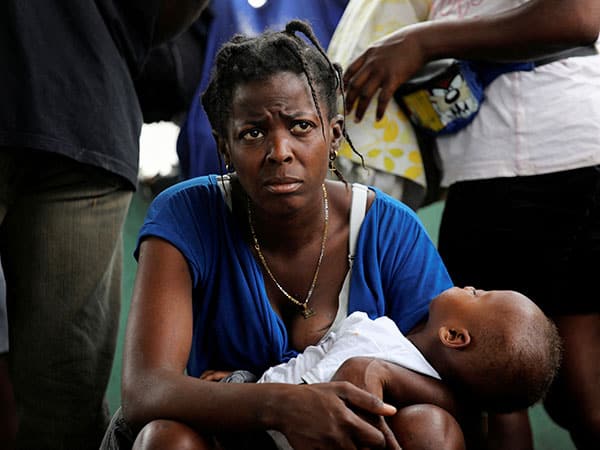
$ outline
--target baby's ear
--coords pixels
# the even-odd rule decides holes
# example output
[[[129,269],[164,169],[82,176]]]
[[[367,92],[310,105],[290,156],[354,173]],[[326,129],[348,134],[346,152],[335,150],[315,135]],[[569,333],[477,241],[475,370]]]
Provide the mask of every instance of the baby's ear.
[[[443,345],[452,348],[459,349],[467,347],[471,343],[471,338],[468,329],[460,327],[455,327],[441,326],[438,331],[439,338]]]

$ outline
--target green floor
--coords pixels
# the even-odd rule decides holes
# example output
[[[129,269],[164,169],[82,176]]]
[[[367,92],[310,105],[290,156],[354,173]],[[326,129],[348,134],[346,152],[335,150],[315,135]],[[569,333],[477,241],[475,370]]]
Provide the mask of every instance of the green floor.
[[[129,309],[129,300],[131,296],[136,267],[132,254],[138,230],[142,223],[149,202],[140,190],[134,197],[125,227],[124,241],[125,253],[125,258],[123,284],[123,304],[117,352],[108,390],[108,399],[112,412],[116,409],[120,402],[120,377],[123,339],[126,319]],[[535,450],[574,450],[575,448],[566,432],[554,425],[539,405],[530,409],[530,415],[534,434]],[[437,242],[439,222],[443,204],[437,203],[421,210],[419,214],[433,241]]]

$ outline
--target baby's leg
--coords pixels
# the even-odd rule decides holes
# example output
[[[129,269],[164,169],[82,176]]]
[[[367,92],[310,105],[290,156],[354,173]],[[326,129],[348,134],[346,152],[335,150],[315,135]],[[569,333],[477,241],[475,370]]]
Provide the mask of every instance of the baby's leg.
[[[452,415],[443,409],[430,404],[419,404],[405,407],[401,409],[393,416],[388,419],[390,426],[403,450],[465,450],[465,444],[463,434],[459,425]]]

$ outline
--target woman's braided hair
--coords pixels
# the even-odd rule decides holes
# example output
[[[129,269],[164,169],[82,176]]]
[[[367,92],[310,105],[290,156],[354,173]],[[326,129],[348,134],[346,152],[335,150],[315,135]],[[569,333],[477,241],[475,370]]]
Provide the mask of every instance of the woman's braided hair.
[[[263,80],[273,75],[283,72],[305,74],[321,124],[322,131],[324,134],[324,121],[318,99],[322,99],[327,107],[328,119],[333,118],[338,110],[339,93],[343,95],[342,84],[342,70],[339,65],[330,61],[308,23],[298,20],[293,20],[287,24],[284,31],[267,31],[255,37],[248,37],[244,35],[237,35],[222,46],[217,55],[210,82],[202,97],[202,102],[215,133],[222,137],[226,136],[227,128],[233,102],[233,95],[237,86],[252,81]],[[355,153],[362,157],[354,148],[344,128],[344,136]],[[295,33],[303,33],[312,45]],[[343,178],[337,171],[336,176]]]

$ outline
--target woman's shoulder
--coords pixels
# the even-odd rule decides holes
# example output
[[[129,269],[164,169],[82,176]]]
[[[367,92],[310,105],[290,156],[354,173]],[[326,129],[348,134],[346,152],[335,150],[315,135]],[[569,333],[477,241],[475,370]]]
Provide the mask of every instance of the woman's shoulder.
[[[220,176],[212,175],[197,177],[174,184],[158,194],[152,201],[148,210],[149,216],[170,210],[173,214],[177,211],[203,210],[215,208],[218,203],[222,203],[224,196],[219,185]]]
[[[148,209],[140,235],[146,233],[159,235],[176,233],[188,236],[201,230],[212,229],[215,221],[215,217],[219,216],[223,210],[224,200],[218,184],[218,176],[210,175],[186,180],[169,187],[163,191],[153,200]]]
[[[361,224],[362,235],[376,236],[380,239],[384,236],[405,236],[409,234],[419,235],[423,229],[422,223],[415,212],[409,207],[397,199],[375,187],[360,185],[367,189],[367,201],[365,214]],[[337,205],[336,210],[343,216],[342,220],[350,221],[352,208],[363,207],[364,203],[360,202],[353,202],[355,183],[345,183],[331,180],[328,184],[329,197],[335,197]]]
[[[189,196],[210,195],[219,192],[218,182],[221,177],[214,175],[208,175],[206,176],[196,177],[176,183],[158,194],[154,201],[159,203],[173,200],[175,198],[183,196]]]
[[[195,268],[198,261],[203,261],[210,252],[217,251],[217,243],[222,241],[216,237],[226,232],[226,209],[219,185],[219,176],[210,175],[186,180],[176,184],[164,190],[154,199],[149,208],[144,222],[138,234],[138,243],[134,253],[137,257],[141,241],[147,237],[152,236],[158,237],[170,243],[178,249]]]
[[[415,212],[410,207],[376,187],[374,186],[369,186],[369,190],[374,193],[374,198],[367,214],[383,220],[405,220],[409,222],[413,222],[420,223],[420,220]]]
[[[358,189],[367,189],[367,206],[366,210],[369,211],[374,205],[376,208],[383,208],[389,210],[396,210],[400,213],[404,213],[416,217],[416,215],[412,209],[397,199],[393,198],[388,194],[373,186],[347,182],[337,181],[328,181],[328,190],[343,202],[348,209],[352,203],[353,193]]]

